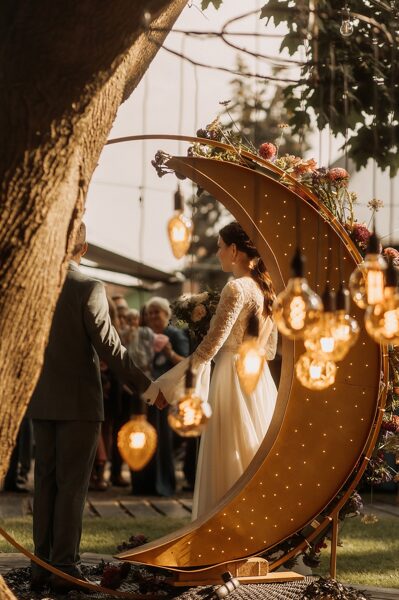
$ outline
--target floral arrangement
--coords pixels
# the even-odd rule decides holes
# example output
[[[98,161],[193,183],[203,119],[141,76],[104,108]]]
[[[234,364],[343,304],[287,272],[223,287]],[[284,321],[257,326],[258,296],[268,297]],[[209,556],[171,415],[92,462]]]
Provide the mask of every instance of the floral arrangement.
[[[178,327],[187,329],[191,339],[195,343],[199,344],[206,334],[209,328],[210,321],[216,310],[220,296],[219,292],[215,291],[206,291],[199,294],[185,294],[171,304],[172,313],[173,317],[172,321]]]
[[[333,579],[320,578],[315,581],[310,583],[304,591],[302,598],[306,600],[367,600],[370,596],[364,592],[357,590],[352,587],[346,586]]]

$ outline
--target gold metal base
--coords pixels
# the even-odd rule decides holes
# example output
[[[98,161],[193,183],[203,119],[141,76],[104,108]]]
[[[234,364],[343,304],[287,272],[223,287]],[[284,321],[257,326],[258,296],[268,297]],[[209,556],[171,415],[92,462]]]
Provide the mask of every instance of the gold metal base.
[[[168,584],[175,587],[210,585],[214,585],[221,584],[221,577],[224,572],[230,572],[234,578],[237,578],[241,584],[268,583],[273,583],[299,580],[304,579],[302,575],[290,571],[269,573],[269,564],[267,560],[257,557],[253,557],[239,561],[229,562],[213,567],[201,570],[177,572],[171,579],[168,579]]]

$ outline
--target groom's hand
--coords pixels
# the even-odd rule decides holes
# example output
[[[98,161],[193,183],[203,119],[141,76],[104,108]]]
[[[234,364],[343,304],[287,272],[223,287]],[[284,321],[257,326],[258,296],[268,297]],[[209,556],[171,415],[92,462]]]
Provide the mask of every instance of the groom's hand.
[[[160,410],[164,409],[167,405],[168,404],[162,392],[160,390],[159,392],[155,402],[155,406]]]

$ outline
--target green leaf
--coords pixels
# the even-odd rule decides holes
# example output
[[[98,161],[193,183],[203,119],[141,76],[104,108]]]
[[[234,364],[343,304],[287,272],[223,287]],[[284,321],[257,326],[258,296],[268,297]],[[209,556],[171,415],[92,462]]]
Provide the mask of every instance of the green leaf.
[[[201,3],[201,9],[203,10],[205,10],[210,6],[208,5],[212,4],[216,10],[218,10],[220,7],[223,1],[224,0],[202,0]]]

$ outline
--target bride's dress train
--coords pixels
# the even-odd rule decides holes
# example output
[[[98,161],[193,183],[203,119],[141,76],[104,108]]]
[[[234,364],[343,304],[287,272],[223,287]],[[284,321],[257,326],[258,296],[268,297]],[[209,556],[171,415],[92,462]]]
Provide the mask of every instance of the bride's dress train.
[[[235,367],[235,356],[245,336],[249,316],[255,311],[261,315],[263,308],[263,294],[253,279],[249,277],[243,277],[226,283],[208,333],[191,357],[193,368],[197,370],[196,392],[211,404],[213,414],[201,438],[195,485],[192,518],[196,518],[215,506],[245,471],[258,449],[269,427],[275,407],[277,390],[266,362],[255,392],[248,395],[242,390]],[[177,401],[183,390],[185,373],[190,357],[185,359],[157,380],[167,400],[172,404]],[[277,342],[277,331],[270,317],[261,318],[260,342],[266,350],[267,361],[274,358]],[[215,365],[210,381],[210,362],[213,358]]]

